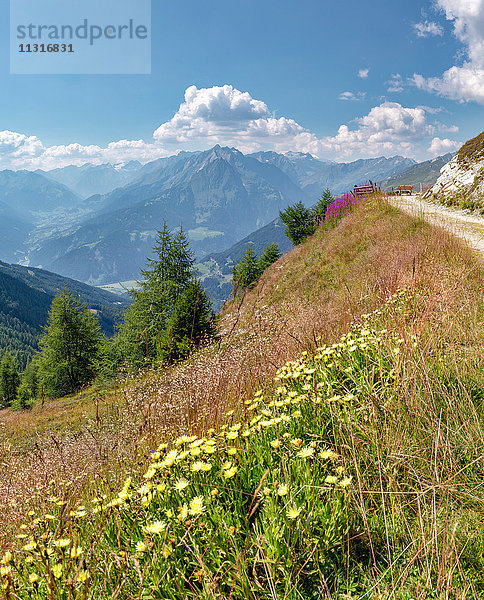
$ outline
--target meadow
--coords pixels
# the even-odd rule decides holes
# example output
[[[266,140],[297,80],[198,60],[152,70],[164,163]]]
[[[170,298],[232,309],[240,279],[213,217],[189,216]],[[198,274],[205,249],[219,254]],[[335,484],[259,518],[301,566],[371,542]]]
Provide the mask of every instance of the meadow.
[[[227,306],[219,319],[219,340],[174,367],[124,377],[113,387],[96,385],[73,397],[36,405],[29,414],[2,411],[0,437],[1,577],[3,597],[10,599],[133,598],[273,599],[332,598],[460,599],[484,597],[484,496],[482,335],[483,331],[482,264],[457,238],[389,206],[382,196],[360,202],[274,264],[251,291]]]

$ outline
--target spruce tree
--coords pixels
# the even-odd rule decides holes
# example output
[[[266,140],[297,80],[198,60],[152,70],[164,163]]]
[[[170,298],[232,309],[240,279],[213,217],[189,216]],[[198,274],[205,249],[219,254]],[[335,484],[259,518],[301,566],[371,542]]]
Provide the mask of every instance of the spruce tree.
[[[281,254],[277,243],[271,243],[265,247],[259,259],[259,273],[262,274],[266,269],[280,258]]]
[[[320,221],[324,220],[325,215],[328,207],[334,200],[334,198],[329,188],[326,188],[323,192],[320,198],[314,208],[313,212],[317,220]]]
[[[115,341],[118,356],[122,356],[131,365],[139,367],[156,357],[157,346],[178,301],[187,288],[194,275],[194,257],[185,234],[182,230],[173,235],[165,223],[163,229],[158,232],[154,249],[155,257],[148,260],[147,268],[141,271],[143,278],[139,283],[139,288],[130,292],[134,302],[127,310]]]
[[[20,410],[24,410],[30,408],[32,404],[33,397],[29,385],[23,379],[18,388],[15,401],[13,403],[13,408]]]
[[[100,330],[98,321],[85,304],[83,304],[65,288],[53,299],[46,326],[39,344],[41,349],[41,353],[38,359],[39,368],[38,375],[46,393],[53,397],[58,397],[78,390],[93,379],[95,375],[93,367],[100,344]]]
[[[299,244],[315,232],[317,226],[315,221],[313,212],[308,209],[300,202],[299,202],[278,213],[281,219],[286,226],[286,234],[295,246]]]
[[[168,322],[163,336],[159,344],[158,357],[161,361],[174,361],[188,356],[192,348],[196,347],[203,338],[208,339],[214,336],[215,330],[210,300],[202,286],[197,280],[193,279],[186,288],[184,294],[180,297]]]
[[[10,406],[15,399],[20,382],[20,378],[18,372],[17,365],[15,360],[11,353],[7,351],[4,354],[0,363],[0,400],[4,406]]]
[[[234,292],[238,289],[246,289],[257,280],[260,274],[259,264],[257,256],[250,243],[248,248],[244,254],[240,262],[235,265],[233,269],[233,279],[232,281]]]

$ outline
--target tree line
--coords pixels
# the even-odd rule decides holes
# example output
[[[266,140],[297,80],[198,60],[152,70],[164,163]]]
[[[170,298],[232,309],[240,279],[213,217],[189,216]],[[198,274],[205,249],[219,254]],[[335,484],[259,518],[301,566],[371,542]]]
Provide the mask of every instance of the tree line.
[[[172,233],[166,225],[158,232],[154,249],[154,258],[150,259],[137,289],[131,291],[132,303],[127,309],[114,337],[109,339],[101,333],[98,318],[80,298],[65,288],[54,297],[39,344],[39,351],[20,378],[14,356],[6,351],[0,362],[0,397],[3,405],[25,408],[38,396],[58,397],[77,391],[97,377],[110,377],[115,375],[123,365],[130,369],[136,369],[154,364],[170,363],[185,357],[205,340],[211,339],[215,334],[214,316],[208,296],[196,277],[193,254],[183,231]]]
[[[15,354],[6,350],[0,360],[0,405],[27,409],[37,397],[60,397],[77,391],[97,378],[115,377],[121,368],[138,369],[152,365],[170,364],[188,356],[193,350],[216,336],[215,318],[208,295],[196,277],[195,259],[183,230],[172,233],[165,223],[163,229],[158,232],[153,250],[154,258],[148,259],[147,267],[141,271],[142,278],[137,288],[130,291],[132,303],[126,310],[114,336],[109,338],[102,334],[97,317],[79,297],[67,289],[62,290],[53,299],[46,324],[39,342],[39,350],[20,376]],[[286,227],[286,233],[295,246],[315,231],[333,198],[329,190],[325,190],[315,207],[308,209],[300,202],[279,213]],[[240,261],[234,265],[232,281],[234,295],[253,286],[265,270],[281,257],[278,245],[273,243],[266,246],[259,258],[250,244]]]

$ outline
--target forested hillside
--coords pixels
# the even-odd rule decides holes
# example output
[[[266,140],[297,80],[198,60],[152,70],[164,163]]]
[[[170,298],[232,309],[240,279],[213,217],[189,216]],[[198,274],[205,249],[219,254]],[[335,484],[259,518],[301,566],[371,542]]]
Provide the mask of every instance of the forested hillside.
[[[55,295],[65,287],[81,298],[95,312],[103,332],[110,337],[114,332],[115,324],[121,320],[123,310],[129,303],[127,299],[41,269],[29,268],[18,265],[0,262],[0,356],[8,349],[17,359],[20,368],[23,369],[36,350],[38,341],[47,320],[48,311]]]
[[[8,349],[15,355],[20,366],[23,369],[37,348],[37,343],[52,300],[52,296],[44,292],[39,291],[28,286],[24,283],[0,271],[0,356]]]

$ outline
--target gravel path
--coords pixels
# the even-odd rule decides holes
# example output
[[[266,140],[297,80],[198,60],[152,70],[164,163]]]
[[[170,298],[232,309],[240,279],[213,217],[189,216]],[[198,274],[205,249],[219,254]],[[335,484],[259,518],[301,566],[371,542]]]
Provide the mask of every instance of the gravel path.
[[[476,250],[484,257],[484,217],[479,216],[457,209],[447,208],[441,205],[424,200],[422,200],[419,196],[389,197],[390,202],[405,212],[415,216],[420,216],[429,222],[440,226],[446,229],[455,235],[465,240],[469,246]]]

